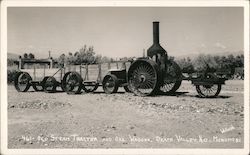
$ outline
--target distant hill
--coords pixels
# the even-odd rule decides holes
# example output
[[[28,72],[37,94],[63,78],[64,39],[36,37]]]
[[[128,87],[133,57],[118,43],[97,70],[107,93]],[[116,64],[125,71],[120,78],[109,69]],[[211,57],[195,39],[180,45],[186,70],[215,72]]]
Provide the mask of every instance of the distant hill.
[[[7,53],[7,59],[19,60],[17,59],[19,59],[19,55],[14,53]]]
[[[235,52],[223,52],[213,53],[210,55],[215,56],[227,56],[231,54],[235,56],[243,54],[244,56],[244,52],[242,51],[239,51]],[[210,53],[192,53],[190,54],[186,54],[178,56],[175,56],[176,59],[180,59],[189,57],[190,58],[192,59],[197,57],[201,54],[207,55]]]

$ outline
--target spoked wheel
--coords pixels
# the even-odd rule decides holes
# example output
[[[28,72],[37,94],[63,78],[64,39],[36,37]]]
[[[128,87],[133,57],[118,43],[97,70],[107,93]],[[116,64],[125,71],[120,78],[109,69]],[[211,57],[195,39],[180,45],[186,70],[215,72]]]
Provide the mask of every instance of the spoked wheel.
[[[44,91],[44,88],[46,80],[50,77],[49,76],[45,76],[47,77],[44,77],[42,81],[39,83],[34,84],[32,85],[34,90],[37,91]]]
[[[63,76],[63,80],[61,82],[61,89],[66,92],[66,86],[67,82],[66,81],[68,80],[69,76],[71,73],[72,72],[68,72]]]
[[[221,88],[221,84],[215,84],[213,85],[196,85],[196,89],[200,97],[207,98],[212,98],[218,96],[219,92],[220,94]]]
[[[17,91],[20,92],[24,92],[28,91],[28,90],[30,87],[31,86],[30,81],[32,80],[31,76],[27,73],[25,72],[19,72],[15,78],[14,83],[14,85]]]
[[[172,94],[176,92],[176,91],[180,86],[182,81],[181,80],[179,81],[174,81],[176,82],[172,81],[171,82],[167,81],[164,81],[164,83],[160,88],[160,93],[167,94]]]
[[[76,72],[69,72],[67,73],[66,73],[63,79],[66,81],[64,81],[65,87],[65,91],[69,94],[79,94],[81,93],[82,85],[82,81],[83,81],[80,75],[81,74],[79,74]]]
[[[43,91],[44,89],[44,85],[39,84],[35,85],[37,84],[33,85],[33,89],[36,91]]]
[[[83,86],[83,90],[88,93],[90,92],[94,92],[98,87],[99,85],[99,83],[95,82],[84,82]]]
[[[44,86],[44,91],[48,93],[52,93],[56,92],[57,82],[55,78],[53,77],[48,77],[45,79]]]
[[[139,96],[146,96],[153,95],[159,88],[159,75],[159,71],[155,62],[150,60],[138,60],[132,64],[129,69],[128,74],[128,82],[130,90],[136,95]]]
[[[112,75],[106,75],[104,78],[102,83],[104,92],[108,94],[115,93],[117,92],[119,84],[118,83],[117,77],[116,76],[111,74]]]
[[[131,91],[129,87],[130,86],[125,86],[123,87],[126,92],[131,93]]]
[[[163,82],[160,88],[160,93],[167,94],[171,94],[175,92],[180,87],[182,80],[182,74],[181,69],[177,63],[171,60],[170,60],[166,63],[167,65],[167,69],[165,73],[163,73]]]

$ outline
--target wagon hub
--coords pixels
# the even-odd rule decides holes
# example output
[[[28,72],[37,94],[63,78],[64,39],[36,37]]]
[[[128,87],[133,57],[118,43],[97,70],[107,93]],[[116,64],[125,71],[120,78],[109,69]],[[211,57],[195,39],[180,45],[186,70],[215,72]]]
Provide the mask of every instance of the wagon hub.
[[[108,87],[113,87],[114,85],[115,84],[111,82],[113,81],[109,81],[104,85]]]
[[[70,80],[69,82],[68,80],[68,85],[73,86],[77,83],[75,80]]]
[[[205,85],[203,86],[207,89],[210,89],[213,85]]]

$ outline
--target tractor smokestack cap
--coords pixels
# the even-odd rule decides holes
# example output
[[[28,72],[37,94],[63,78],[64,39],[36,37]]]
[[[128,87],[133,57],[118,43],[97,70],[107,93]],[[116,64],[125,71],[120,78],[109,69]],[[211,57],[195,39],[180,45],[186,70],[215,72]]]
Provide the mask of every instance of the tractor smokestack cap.
[[[153,44],[147,51],[147,56],[152,58],[153,56],[158,54],[162,55],[166,54],[166,51],[160,46],[159,39],[159,21],[154,21],[153,24]]]

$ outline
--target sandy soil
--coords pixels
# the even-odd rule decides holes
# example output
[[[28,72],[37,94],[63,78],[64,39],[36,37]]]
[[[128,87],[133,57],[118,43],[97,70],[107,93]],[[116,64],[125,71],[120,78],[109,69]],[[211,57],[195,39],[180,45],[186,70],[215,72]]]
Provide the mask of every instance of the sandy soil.
[[[101,87],[94,93],[75,95],[68,95],[63,92],[51,93],[35,92],[31,89],[25,93],[18,93],[13,86],[8,86],[8,148],[198,148],[242,148],[244,139],[243,121],[244,117],[243,111],[244,107],[243,98],[243,81],[227,81],[223,87],[219,97],[211,99],[198,98],[195,89],[189,82],[185,81],[177,93],[173,96],[137,97],[130,93],[126,93],[120,88],[119,93],[109,95],[104,93]]]

